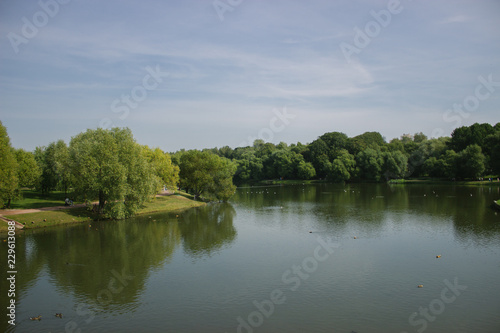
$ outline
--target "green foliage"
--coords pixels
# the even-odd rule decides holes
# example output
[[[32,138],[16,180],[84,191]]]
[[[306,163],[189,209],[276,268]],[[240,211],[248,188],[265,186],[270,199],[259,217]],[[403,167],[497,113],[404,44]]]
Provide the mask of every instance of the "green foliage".
[[[226,201],[234,194],[236,187],[233,185],[232,180],[237,168],[236,164],[229,160],[218,156],[207,151],[201,152],[197,150],[193,150],[183,153],[180,162],[180,181],[182,187],[192,191],[197,196],[203,195],[222,201]]]
[[[259,180],[263,178],[263,162],[261,158],[257,157],[254,149],[238,149],[239,159],[235,160],[237,165],[237,169],[235,174],[234,179],[236,183],[242,183],[250,181],[255,181]]]
[[[486,138],[486,146],[488,147],[489,155],[490,157],[489,162],[491,169],[491,173],[498,175],[500,175],[500,128],[499,128],[496,133],[491,135]]]
[[[461,151],[458,156],[458,173],[460,177],[465,178],[476,178],[480,176],[485,170],[485,157],[482,153],[480,146],[476,144],[467,146],[463,151]]]
[[[59,140],[55,143],[51,143],[49,146],[53,146],[53,162],[51,163],[53,168],[53,172],[56,176],[57,180],[56,188],[64,191],[66,195],[68,190],[71,185],[71,175],[69,153],[69,148],[63,140]]]
[[[36,187],[43,193],[47,193],[51,191],[56,189],[58,184],[56,172],[55,161],[55,143],[51,143],[46,147],[37,147],[34,153],[35,159],[41,172],[40,182]]]
[[[406,156],[402,152],[398,151],[391,152],[384,152],[380,155],[383,161],[382,164],[381,171],[386,180],[393,179],[403,178],[407,171],[407,166],[408,160]]]
[[[145,201],[153,196],[158,188],[158,180],[153,171],[149,166],[141,146],[135,142],[129,129],[114,128],[110,130],[101,129],[84,131],[71,139],[69,150],[71,171],[73,178],[75,190],[78,196],[88,200],[99,200],[99,211],[112,218],[124,218],[136,212]]]
[[[9,207],[11,200],[19,196],[18,185],[18,164],[13,150],[10,143],[10,139],[7,133],[7,130],[0,120],[0,204]]]
[[[168,153],[164,153],[159,147],[153,150],[146,146],[143,147],[143,152],[150,167],[155,177],[157,178],[156,182],[159,186],[156,191],[159,191],[163,185],[169,188],[175,189],[179,182],[179,167],[173,164],[170,156]]]
[[[368,148],[363,151],[359,152],[356,158],[357,167],[359,177],[364,179],[377,181],[380,180],[382,167],[383,163],[383,158],[380,151],[370,148]]]
[[[427,138],[422,132],[412,135],[406,134],[387,143],[379,132],[366,132],[352,138],[341,132],[325,133],[309,144],[275,144],[258,139],[250,146],[232,149],[228,146],[197,151],[181,150],[170,155],[158,148],[154,149],[136,144],[129,129],[98,130],[81,133],[72,139],[69,147],[61,140],[35,149],[34,154],[19,149],[13,153],[5,128],[0,125],[1,143],[0,187],[2,204],[11,200],[19,193],[19,186],[35,186],[45,194],[56,189],[67,191],[72,185],[80,197],[87,200],[99,200],[99,209],[109,216],[119,218],[131,215],[146,201],[164,186],[174,188],[179,184],[199,196],[222,201],[228,200],[235,191],[234,183],[253,182],[269,179],[306,180],[311,179],[323,179],[339,182],[353,180],[379,181],[407,177],[476,178],[486,174],[500,174],[500,123],[494,126],[476,123],[469,127],[465,126],[455,129],[451,137]]]
[[[308,180],[314,178],[316,174],[316,172],[313,166],[310,162],[306,162],[302,159],[297,166],[297,178],[299,179]]]
[[[354,156],[349,153],[346,149],[342,149],[338,151],[337,157],[336,157],[331,164],[331,171],[330,176],[333,181],[338,182],[346,181],[350,179],[356,168],[356,162]]]
[[[349,140],[348,149],[350,153],[356,156],[359,152],[363,151],[368,148],[376,149],[381,147],[385,145],[385,140],[379,132],[366,132],[362,134],[352,138]]]
[[[470,145],[476,144],[484,150],[485,148],[485,141],[486,137],[496,132],[495,128],[489,124],[485,123],[482,124],[476,123],[468,127],[464,126],[457,128],[453,131],[451,136],[451,140],[449,144],[451,149],[453,149],[457,152],[460,152]]]
[[[26,187],[31,188],[35,187],[38,183],[41,175],[41,171],[37,164],[33,153],[26,151],[22,149],[16,149],[15,154],[18,166],[17,173],[20,187]]]

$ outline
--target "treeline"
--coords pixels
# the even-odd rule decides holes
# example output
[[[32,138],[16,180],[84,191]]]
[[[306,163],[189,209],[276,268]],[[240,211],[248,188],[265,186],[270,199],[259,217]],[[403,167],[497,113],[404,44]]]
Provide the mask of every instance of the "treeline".
[[[213,154],[233,160],[238,165],[234,178],[235,184],[272,179],[322,179],[335,182],[348,181],[385,181],[391,179],[410,177],[433,177],[451,179],[472,179],[487,175],[500,175],[500,122],[493,126],[487,123],[477,124],[456,128],[450,137],[428,138],[423,134],[404,135],[387,143],[379,132],[368,132],[351,138],[340,132],[325,133],[309,144],[298,143],[289,145],[285,143],[274,144],[256,140],[252,146],[233,149],[228,147],[209,149]]]
[[[174,164],[169,154],[158,148],[154,149],[138,144],[129,129],[114,128],[109,130],[102,129],[88,130],[73,137],[68,146],[62,139],[47,146],[36,148],[34,152],[12,148],[6,129],[0,121],[0,206],[10,207],[11,201],[20,197],[21,188],[33,188],[44,193],[56,190],[64,191],[68,197],[87,202],[89,207],[110,218],[123,218],[133,215],[145,202],[153,199],[163,188],[176,189],[179,185],[195,194],[210,199],[226,201],[234,194],[235,187],[231,182],[237,167],[230,160],[206,152],[190,151]],[[94,201],[99,201],[95,206],[89,204]]]
[[[97,211],[110,217],[121,218],[129,216],[136,212],[144,202],[152,199],[163,187],[172,188],[180,187],[193,194],[211,200],[227,201],[235,192],[234,183],[238,184],[276,179],[295,179],[299,180],[320,179],[334,182],[353,181],[381,181],[409,177],[434,177],[452,179],[476,179],[485,175],[500,175],[500,122],[493,126],[487,123],[461,127],[454,130],[451,137],[427,138],[424,134],[404,135],[387,143],[379,132],[367,132],[351,138],[340,132],[325,133],[309,144],[268,143],[257,139],[252,146],[234,148],[227,147],[187,151],[183,150],[170,154],[138,144],[129,129],[88,130],[73,137],[68,146],[62,139],[43,147],[37,147],[34,152],[12,148],[5,128],[0,121],[0,204],[8,207],[12,200],[19,197],[21,187],[34,188],[44,193],[59,189],[76,199],[88,202],[98,201]]]

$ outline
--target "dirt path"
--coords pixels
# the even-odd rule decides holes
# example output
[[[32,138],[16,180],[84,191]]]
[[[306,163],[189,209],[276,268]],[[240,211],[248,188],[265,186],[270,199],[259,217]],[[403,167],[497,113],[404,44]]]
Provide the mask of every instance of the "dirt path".
[[[4,210],[0,211],[0,216],[11,215],[15,215],[33,213],[47,211],[52,211],[69,209],[79,207],[85,207],[85,204],[76,204],[72,206],[60,206],[46,207],[35,209],[18,209]]]

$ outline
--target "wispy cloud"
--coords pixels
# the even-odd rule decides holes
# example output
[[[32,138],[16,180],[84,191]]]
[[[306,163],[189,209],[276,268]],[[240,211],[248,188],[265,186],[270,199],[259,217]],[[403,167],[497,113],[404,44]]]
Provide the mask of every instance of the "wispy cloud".
[[[439,22],[442,24],[459,23],[467,22],[473,20],[473,17],[472,17],[465,15],[458,15],[454,16],[451,16],[446,18]]]
[[[478,75],[497,74],[500,67],[500,24],[497,17],[500,7],[494,0],[480,5],[465,2],[450,9],[454,2],[403,2],[405,9],[348,65],[338,43],[355,38],[354,26],[364,29],[366,22],[373,19],[369,12],[386,9],[387,1],[304,1],[243,2],[221,22],[210,3],[192,0],[179,2],[115,0],[104,1],[71,1],[16,55],[5,37],[11,31],[21,32],[23,16],[30,18],[39,7],[34,2],[1,2],[0,8],[0,70],[0,119],[5,120],[14,146],[32,138],[30,149],[41,142],[45,144],[81,130],[83,126],[95,127],[103,117],[109,117],[118,126],[131,126],[141,143],[157,146],[156,130],[170,143],[169,148],[198,147],[202,135],[204,146],[211,146],[210,136],[216,135],[219,141],[212,143],[220,145],[226,132],[228,142],[241,143],[241,131],[253,133],[265,124],[272,109],[286,106],[294,109],[299,120],[281,135],[303,141],[330,131],[340,130],[354,135],[365,129],[377,131],[390,138],[405,132],[425,131],[427,127],[438,126],[444,109],[467,94]],[[111,102],[141,83],[147,66],[158,66],[170,75],[123,121],[110,109]],[[497,119],[498,98],[492,97],[469,120]],[[180,131],[191,134],[180,143],[175,141]],[[50,128],[38,129],[36,125],[43,117]],[[28,127],[35,130],[24,133]]]

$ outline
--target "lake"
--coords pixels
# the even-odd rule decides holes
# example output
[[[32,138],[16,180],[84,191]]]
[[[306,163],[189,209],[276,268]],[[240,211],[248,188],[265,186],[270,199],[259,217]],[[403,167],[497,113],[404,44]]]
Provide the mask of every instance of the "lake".
[[[484,187],[443,185],[335,184],[300,185],[247,187],[239,188],[229,204],[212,204],[178,214],[153,214],[122,221],[96,222],[22,232],[16,238],[16,326],[9,325],[4,314],[0,328],[8,332],[324,332],[366,333],[371,332],[500,332],[500,214],[491,207],[492,200],[500,199],[499,186]],[[4,277],[1,282],[3,310],[8,304],[8,281]],[[6,276],[7,246],[2,241],[0,260]],[[38,315],[43,316],[39,322],[29,319]],[[62,318],[55,317],[54,313],[62,313]]]

